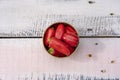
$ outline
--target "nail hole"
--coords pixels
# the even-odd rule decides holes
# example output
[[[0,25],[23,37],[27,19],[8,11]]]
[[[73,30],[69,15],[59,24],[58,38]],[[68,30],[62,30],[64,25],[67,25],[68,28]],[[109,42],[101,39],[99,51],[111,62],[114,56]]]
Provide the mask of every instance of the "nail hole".
[[[107,71],[105,70],[101,70],[102,73],[105,73]]]
[[[98,43],[95,43],[95,45],[98,45]]]
[[[114,15],[114,13],[110,13],[110,15]]]
[[[89,5],[90,4],[96,3],[93,1],[88,1]]]
[[[88,57],[92,57],[92,54],[88,54]]]
[[[114,59],[113,61],[112,59],[111,63],[115,63]]]
[[[88,28],[87,31],[92,31],[92,29],[90,28]]]

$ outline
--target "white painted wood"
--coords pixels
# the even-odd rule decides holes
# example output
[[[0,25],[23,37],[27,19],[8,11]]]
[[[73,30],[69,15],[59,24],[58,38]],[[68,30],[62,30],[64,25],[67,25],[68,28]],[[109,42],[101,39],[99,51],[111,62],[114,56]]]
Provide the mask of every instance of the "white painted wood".
[[[119,3],[120,1],[118,0],[112,1],[114,0],[105,0],[107,1],[102,0],[98,0],[92,1],[96,3],[90,4],[89,5],[88,0],[48,0],[50,1],[44,0],[10,0],[12,1],[4,0],[6,1],[2,0],[0,2],[0,29],[0,37],[41,37],[46,28],[53,23],[58,22],[67,22],[71,24],[79,31],[79,35],[82,36],[120,36],[120,18],[119,14],[120,10]],[[92,28],[93,29],[92,31],[88,31],[86,30],[90,28],[91,29]],[[111,16],[110,13],[111,13],[115,14]]]
[[[34,39],[0,39],[0,79],[3,80],[29,80],[32,75],[34,74],[34,76],[40,75],[40,73],[50,72],[57,73],[65,72],[66,73],[72,73],[76,72],[76,73],[90,76],[105,77],[119,77],[120,75],[120,53],[119,55],[120,49],[120,39],[118,38],[81,38],[80,40],[80,44],[77,51],[72,55],[69,57],[61,59],[53,57],[46,52],[44,48],[42,43],[42,39],[36,39],[32,38]],[[45,30],[41,30],[47,28],[47,26],[55,21],[65,21],[70,23],[71,24],[75,25],[77,30],[80,30],[79,35],[82,36],[92,36],[90,35],[99,36],[104,36],[108,35],[109,36],[113,35],[115,36],[119,36],[120,32],[120,20],[119,16],[120,10],[120,5],[119,7],[120,0],[93,0],[96,2],[92,4],[88,4],[88,0],[0,0],[0,37],[17,36],[41,36]],[[92,28],[94,32],[86,32],[87,28]],[[93,55],[93,57],[88,57],[88,53]],[[115,13],[111,17],[110,13]],[[116,63],[111,63],[112,60],[116,61],[114,62]],[[25,76],[28,76],[28,79],[25,78]],[[72,19],[76,19],[73,22]],[[96,46],[95,43],[99,43]],[[79,28],[79,25],[83,25],[81,26]],[[103,72],[100,71],[103,70]],[[78,19],[78,24],[77,22]]]
[[[63,72],[78,72],[78,73],[90,76],[90,75],[97,76],[107,76],[109,75],[110,77],[114,76],[119,77],[120,73],[119,69],[120,65],[120,53],[119,55],[120,49],[119,50],[120,44],[120,39],[118,38],[82,38],[81,40],[80,38],[80,43],[77,50],[74,54],[69,57],[65,58],[56,58],[47,53],[44,48],[42,43],[42,39],[1,39],[0,42],[0,72],[3,73],[13,73],[28,72],[26,73],[33,72],[54,72],[58,73]],[[92,54],[92,58],[88,57],[88,54]],[[101,72],[101,70],[106,70],[105,74]],[[111,63],[112,60],[116,61],[114,62],[116,63]],[[95,43],[98,43],[98,45],[95,45]]]
[[[120,16],[105,16],[91,17],[83,16],[83,17],[79,15],[49,15],[41,16],[42,15],[38,16],[36,20],[31,24],[26,23],[24,23],[29,25],[27,26],[26,24],[26,26],[22,24],[21,26],[17,26],[19,25],[18,23],[17,25],[15,21],[14,23],[16,26],[14,25],[14,28],[11,27],[13,26],[9,26],[13,24],[8,24],[9,28],[5,28],[5,31],[1,29],[0,37],[42,37],[44,32],[45,32],[46,28],[47,28],[52,24],[58,22],[65,22],[72,25],[77,30],[79,34],[79,36],[120,36]],[[24,20],[24,19],[25,18],[21,19]],[[90,29],[92,30],[89,30]]]

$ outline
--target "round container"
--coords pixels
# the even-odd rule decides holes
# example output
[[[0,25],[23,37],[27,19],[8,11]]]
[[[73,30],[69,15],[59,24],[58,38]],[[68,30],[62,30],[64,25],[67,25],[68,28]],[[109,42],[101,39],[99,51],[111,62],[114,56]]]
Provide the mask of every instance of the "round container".
[[[52,24],[50,26],[48,26],[48,28],[45,31],[43,36],[43,44],[46,51],[48,52],[50,55],[54,56],[54,57],[63,58],[63,57],[67,57],[73,54],[74,53],[75,53],[79,44],[79,36],[78,36],[78,33],[75,28],[71,25],[65,22],[57,22]],[[55,37],[56,32],[58,32],[58,31],[56,31],[57,28],[61,24],[64,25],[64,33],[63,34],[66,33],[73,36],[76,36],[78,40],[77,45],[75,47],[72,47],[62,39],[59,39]],[[51,47],[50,47],[49,43],[50,43],[50,40],[49,39],[51,39],[53,37],[59,40],[59,41],[61,41],[66,44],[69,45],[68,49],[69,48],[69,50],[71,50],[71,48],[72,48],[72,52],[70,53],[70,55],[65,55],[65,54],[61,53],[55,49]],[[52,37],[50,37],[49,39],[46,39],[46,35],[49,35],[47,33],[49,33],[48,30],[52,28],[54,31],[53,31],[54,35],[52,35]],[[68,26],[74,30],[74,32],[76,32],[75,35],[74,34],[72,34],[73,32],[70,33],[67,33],[67,32],[69,32],[69,30],[68,31],[66,31],[66,27],[68,27]],[[46,45],[46,41],[45,40],[48,40],[48,44]],[[60,53],[59,55],[58,53]],[[74,52],[73,49],[74,49]],[[51,53],[51,52],[53,52]],[[58,29],[59,30],[59,29]],[[52,32],[52,31],[51,31]],[[71,47],[71,48],[70,47]],[[62,55],[61,55],[62,54]]]

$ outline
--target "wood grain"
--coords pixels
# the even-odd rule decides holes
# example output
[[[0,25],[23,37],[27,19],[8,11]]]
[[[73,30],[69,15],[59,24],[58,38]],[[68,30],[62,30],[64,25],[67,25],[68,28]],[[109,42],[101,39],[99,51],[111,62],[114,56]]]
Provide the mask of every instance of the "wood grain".
[[[40,16],[35,20],[37,21],[34,21],[33,25],[28,27],[26,25],[25,28],[19,30],[19,28],[16,32],[13,28],[11,31],[7,32],[7,31],[0,33],[0,37],[3,38],[9,37],[16,38],[14,37],[18,38],[16,37],[20,38],[18,37],[25,38],[39,38],[43,37],[43,34],[46,28],[52,24],[56,22],[65,22],[70,24],[74,26],[76,30],[77,30],[80,37],[117,37],[117,39],[120,35],[120,16],[107,16],[87,17],[85,16],[83,17],[79,15],[68,15],[70,16],[66,15],[48,15],[44,16]]]

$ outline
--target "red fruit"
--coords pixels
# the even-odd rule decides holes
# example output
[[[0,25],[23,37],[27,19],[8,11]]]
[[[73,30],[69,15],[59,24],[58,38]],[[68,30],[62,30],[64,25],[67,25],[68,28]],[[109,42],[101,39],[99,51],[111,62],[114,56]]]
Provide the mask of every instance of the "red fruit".
[[[73,53],[74,49],[74,48],[69,45],[70,44],[65,43],[67,47],[70,51],[70,53]]]
[[[73,35],[66,33],[64,33],[62,38],[63,38],[64,41],[68,44],[73,47],[76,47],[79,41],[79,40],[78,36]]]
[[[68,56],[69,54],[70,56],[70,51],[65,44],[65,43],[58,39],[54,37],[52,37],[50,41],[49,46],[50,47],[54,48],[55,50],[63,54]]]
[[[55,34],[55,31],[53,27],[51,28],[49,28],[46,33],[45,35],[45,39],[44,39],[46,47],[47,46],[48,46],[51,36],[52,38]]]
[[[67,33],[75,35],[77,35],[77,33],[72,27],[68,26],[65,27],[66,33]]]
[[[62,39],[62,36],[65,31],[64,26],[63,24],[59,24],[57,27],[55,34],[55,37],[58,39]]]
[[[74,48],[73,48],[69,46],[69,49],[72,54],[74,52]]]
[[[53,48],[49,48],[48,52],[52,55],[55,56],[60,57],[64,57],[67,56],[63,54],[61,53],[60,53]]]

